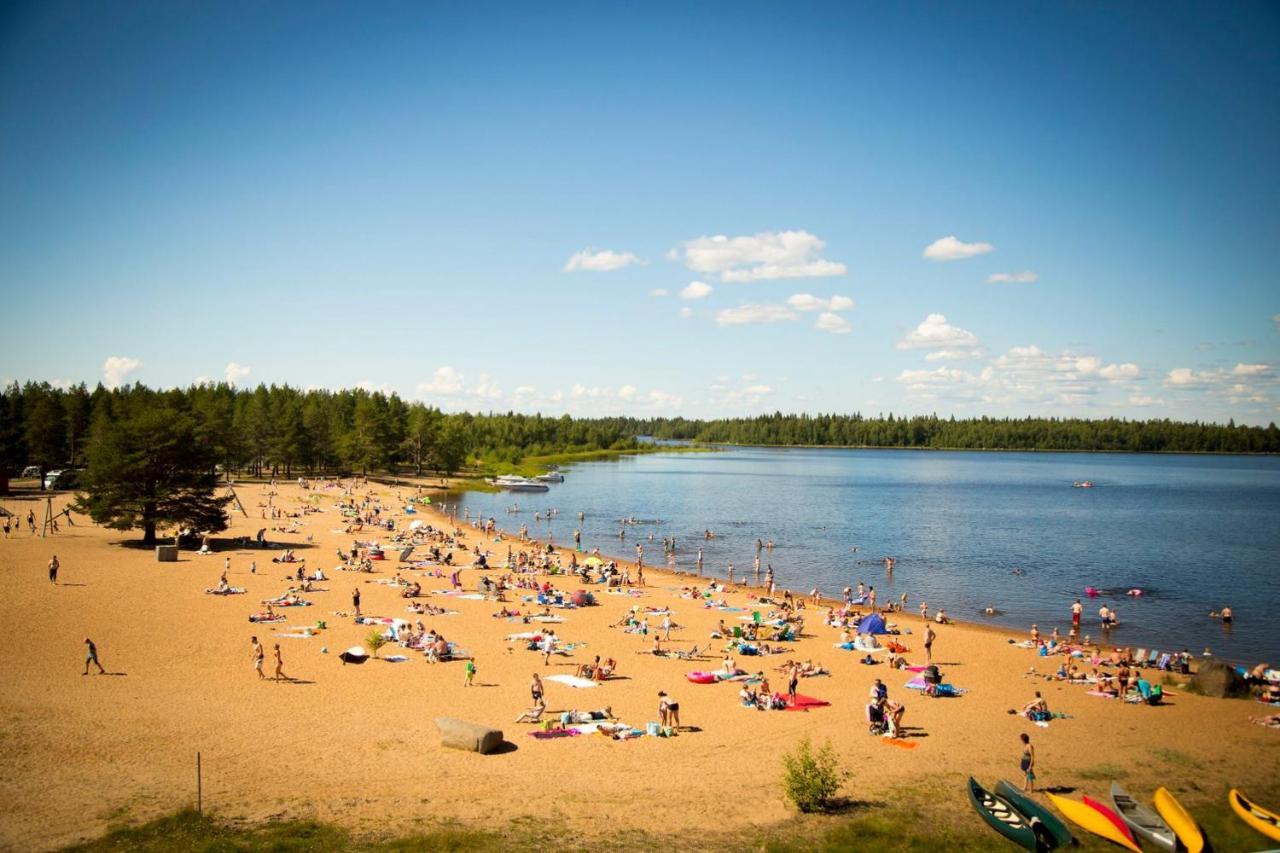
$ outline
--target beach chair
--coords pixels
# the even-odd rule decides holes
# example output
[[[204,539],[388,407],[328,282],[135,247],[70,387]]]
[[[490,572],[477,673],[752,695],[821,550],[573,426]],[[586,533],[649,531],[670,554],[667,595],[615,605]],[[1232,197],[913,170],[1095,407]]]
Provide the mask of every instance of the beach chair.
[[[1171,655],[1168,653],[1160,655],[1156,665],[1156,668],[1163,671],[1170,668]]]
[[[1158,658],[1158,651],[1153,648],[1150,652],[1147,664],[1149,666],[1156,665]]]
[[[1145,665],[1147,654],[1147,650],[1144,648],[1139,648],[1135,654],[1133,659],[1136,666],[1141,667]]]

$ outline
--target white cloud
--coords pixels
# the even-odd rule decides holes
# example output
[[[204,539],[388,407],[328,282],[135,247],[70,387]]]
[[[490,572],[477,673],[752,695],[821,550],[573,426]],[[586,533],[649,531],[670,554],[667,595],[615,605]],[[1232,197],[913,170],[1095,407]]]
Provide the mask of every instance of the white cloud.
[[[1168,372],[1163,382],[1165,387],[1177,387],[1186,388],[1203,387],[1216,381],[1220,378],[1219,374],[1208,372],[1196,372],[1189,368],[1175,368]]]
[[[1038,273],[1028,270],[1012,273],[995,273],[988,276],[987,283],[1007,283],[1011,284],[1020,283],[1032,283],[1038,281],[1039,277]]]
[[[463,388],[463,373],[452,366],[445,366],[436,369],[433,374],[431,380],[418,384],[416,388],[418,395],[427,396],[435,394],[444,395],[452,395],[460,393]]]
[[[1132,394],[1127,398],[1130,405],[1141,407],[1157,406],[1165,404],[1163,400],[1146,395],[1140,394]]]
[[[977,348],[980,344],[978,338],[971,332],[949,324],[945,315],[935,313],[930,315],[896,344],[899,350],[934,348],[953,350]]]
[[[1112,381],[1130,381],[1138,378],[1141,374],[1140,368],[1135,364],[1131,363],[1115,364],[1113,363],[1100,368],[1098,371],[1098,375],[1105,379]]]
[[[682,257],[687,268],[702,273],[719,273],[721,280],[727,282],[746,282],[790,278],[846,275],[847,268],[844,264],[823,259],[817,256],[825,247],[824,241],[805,231],[801,231],[762,232],[754,235],[731,237],[723,235],[703,236],[685,242],[667,254],[669,259],[678,260]]]
[[[692,317],[694,312],[691,307],[685,306],[680,308],[678,315],[681,319],[688,319]]]
[[[618,389],[617,396],[623,400],[631,400],[635,398],[637,393],[636,386],[627,384]]]
[[[668,290],[661,288],[649,290],[649,295],[652,297],[665,297],[669,295]]]
[[[124,383],[127,377],[142,365],[142,361],[136,358],[117,356],[111,356],[106,359],[103,365],[103,384],[110,389],[115,389]]]
[[[388,382],[375,383],[371,380],[365,379],[357,382],[354,386],[358,389],[363,390],[371,394],[378,393],[388,396],[394,391]]]
[[[468,395],[491,400],[500,398],[502,395],[502,391],[492,380],[487,374],[480,374],[477,385],[467,390]]]
[[[1237,363],[1231,372],[1235,376],[1260,376],[1268,374],[1271,369],[1269,365],[1265,364],[1251,364]]]
[[[851,332],[852,328],[848,321],[839,315],[831,312],[823,312],[818,317],[815,323],[815,328],[820,330],[838,334],[843,334]]]
[[[851,310],[855,307],[855,302],[850,298],[843,296],[833,296],[827,300],[808,293],[797,293],[788,298],[787,303],[794,309],[805,312],[818,311],[837,312]]]
[[[982,352],[976,349],[966,350],[950,350],[944,349],[928,352],[925,356],[926,361],[935,361],[956,360],[977,359],[982,357]]]
[[[602,272],[616,270],[631,265],[640,263],[640,259],[635,255],[629,252],[617,252],[610,250],[596,250],[589,248],[578,252],[571,256],[563,268],[564,272],[589,271]]]
[[[994,247],[989,243],[981,242],[965,243],[959,240],[953,234],[937,239],[923,250],[922,257],[935,262],[950,261],[965,259],[992,251]]]
[[[235,384],[241,379],[249,375],[252,369],[248,366],[239,365],[235,362],[229,362],[226,366],[224,373],[227,384]]]
[[[693,281],[681,289],[679,295],[681,299],[688,300],[695,300],[702,299],[710,295],[713,291],[712,286],[701,281]]]
[[[772,393],[772,389],[770,386],[762,384],[758,384],[754,385],[751,385],[743,389],[742,394],[749,395],[759,396]]]
[[[722,309],[715,315],[715,322],[722,326],[754,324],[773,323],[793,321],[797,319],[797,315],[785,306],[768,304],[745,304],[735,308]]]

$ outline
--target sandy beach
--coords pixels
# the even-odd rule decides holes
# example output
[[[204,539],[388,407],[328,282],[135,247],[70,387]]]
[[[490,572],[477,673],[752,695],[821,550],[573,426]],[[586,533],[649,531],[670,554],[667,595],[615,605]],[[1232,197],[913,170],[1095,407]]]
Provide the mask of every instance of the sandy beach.
[[[262,516],[270,487],[257,483],[237,487],[249,518],[235,511],[212,556],[183,550],[177,563],[159,563],[151,550],[121,545],[135,536],[95,527],[85,518],[46,539],[22,529],[1,542],[0,652],[7,663],[0,732],[0,848],[44,850],[99,836],[112,822],[145,820],[195,801],[197,751],[202,755],[204,806],[234,821],[313,816],[374,837],[448,824],[492,828],[524,817],[560,822],[590,841],[635,831],[667,834],[673,847],[697,847],[700,838],[764,829],[792,818],[778,790],[781,755],[805,735],[831,743],[854,775],[847,792],[860,800],[913,803],[943,820],[975,824],[962,787],[965,777],[1018,779],[1019,733],[1029,732],[1036,747],[1041,781],[1101,797],[1115,768],[1135,794],[1164,783],[1189,805],[1221,802],[1227,787],[1239,786],[1273,809],[1277,804],[1280,733],[1248,721],[1269,710],[1255,701],[1204,699],[1172,686],[1166,706],[1150,707],[1087,696],[1086,689],[1027,674],[1055,670],[1058,662],[1010,644],[1010,632],[963,624],[938,626],[934,655],[948,681],[968,691],[960,698],[930,699],[902,687],[912,674],[858,663],[859,654],[834,648],[839,634],[810,609],[805,634],[786,655],[737,659],[786,689],[777,666],[789,658],[813,659],[832,674],[802,680],[800,692],[832,703],[806,712],[755,712],[739,705],[736,684],[692,684],[685,673],[718,668],[723,642],[708,639],[717,622],[750,614],[752,590],[727,593],[733,613],[706,608],[678,593],[691,580],[648,568],[642,597],[598,595],[599,606],[562,611],[557,634],[580,648],[543,666],[542,656],[504,638],[538,627],[495,617],[499,602],[432,595],[418,600],[459,611],[455,616],[416,616],[390,580],[397,571],[431,591],[448,589],[448,577],[402,568],[392,547],[375,574],[336,571],[336,553],[357,538],[388,540],[386,532],[344,533],[337,487],[307,491],[293,483],[275,486],[274,505],[289,512],[312,506],[295,533],[278,533]],[[617,717],[639,728],[656,718],[659,689],[679,701],[684,730],[677,737],[614,741],[598,735],[537,740],[512,719],[528,706],[531,674],[569,674],[596,655],[618,660],[618,677],[587,690],[547,683],[548,713],[610,706]],[[477,687],[465,687],[462,662],[432,664],[389,643],[380,655],[407,654],[406,662],[343,666],[336,653],[364,642],[371,629],[344,616],[358,587],[364,614],[419,620],[475,654]],[[634,605],[673,609],[672,646],[712,648],[705,661],[689,662],[640,654],[652,641],[611,627]],[[290,588],[295,567],[270,561],[287,546],[329,577],[278,625],[249,624],[247,617]],[[434,720],[444,714],[501,728],[515,748],[489,757],[441,748]],[[868,735],[863,717],[868,688],[879,677],[906,707],[907,738],[896,744]],[[356,491],[379,499],[400,529],[416,518],[440,527],[446,520],[429,508],[407,517],[401,510],[413,489],[371,484]],[[252,667],[250,637],[256,634],[270,651],[279,642],[290,682],[259,681]],[[1071,716],[1041,728],[1007,710],[1022,707],[1041,689],[1052,709]],[[912,605],[888,620],[907,630],[908,661],[920,663],[919,618]],[[482,545],[500,565],[514,536],[498,544],[463,523],[465,546]],[[83,675],[84,638],[91,636],[110,675]],[[230,540],[267,526],[272,549],[232,548]],[[229,555],[231,586],[247,588],[246,595],[210,596]],[[276,637],[320,620],[329,626],[310,639]],[[9,499],[4,506],[22,517],[44,503]],[[54,553],[62,563],[58,585],[50,585],[44,568]],[[559,590],[579,589],[576,578],[547,577]],[[473,592],[481,572],[467,568],[462,583]],[[528,611],[517,590],[504,606]]]

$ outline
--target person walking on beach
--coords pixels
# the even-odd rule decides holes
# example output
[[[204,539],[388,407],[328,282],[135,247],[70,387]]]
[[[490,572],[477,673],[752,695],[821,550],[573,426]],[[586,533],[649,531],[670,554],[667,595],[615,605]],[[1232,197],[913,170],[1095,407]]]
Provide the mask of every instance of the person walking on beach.
[[[798,663],[794,663],[789,667],[788,676],[788,703],[792,706],[797,705],[798,685],[800,674],[800,667]]]
[[[252,656],[254,664],[254,668],[257,673],[259,680],[265,680],[265,675],[263,671],[263,667],[265,656],[265,652],[263,647],[256,636],[251,636]]]
[[[90,638],[85,638],[84,642],[86,646],[86,650],[85,667],[83,675],[89,675],[89,668],[91,664],[97,666],[99,674],[106,674],[105,670],[99,660],[96,645]]]
[[[35,515],[33,510],[29,510],[27,518],[28,527],[31,534],[34,535],[36,532]]]
[[[355,614],[357,617],[361,616],[361,597],[360,590],[357,588],[353,589],[352,596],[352,601]]]
[[[931,648],[936,635],[930,623],[926,622],[924,633],[924,638],[925,666],[931,665]]]
[[[50,584],[57,585],[57,576],[60,565],[59,561],[56,555],[53,555],[48,565],[48,571]]]
[[[1034,748],[1030,741],[1030,736],[1025,732],[1020,734],[1020,739],[1023,745],[1023,749],[1020,764],[1020,768],[1024,775],[1024,791],[1033,792],[1036,776],[1034,771],[1035,763],[1035,753]]]
[[[465,672],[464,687],[469,687],[474,685],[474,679],[476,672],[476,667],[473,659],[469,659],[466,661]]]
[[[274,652],[275,668],[273,678],[275,680],[292,680],[283,671],[283,665],[281,648],[278,643],[274,645]]]
[[[870,609],[873,614],[876,610],[876,592],[874,586],[871,586],[868,591],[867,596]]]
[[[534,705],[537,706],[541,704],[544,694],[544,687],[539,675],[535,672],[533,673],[530,685],[531,697]]]

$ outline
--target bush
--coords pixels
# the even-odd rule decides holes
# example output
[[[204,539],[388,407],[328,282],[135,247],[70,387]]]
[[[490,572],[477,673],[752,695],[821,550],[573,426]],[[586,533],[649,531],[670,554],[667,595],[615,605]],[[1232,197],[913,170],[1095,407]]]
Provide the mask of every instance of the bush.
[[[386,644],[387,640],[382,629],[373,629],[366,638],[366,643],[369,647],[374,657],[377,658],[379,649]]]
[[[799,743],[794,751],[783,756],[784,771],[781,782],[785,796],[803,813],[828,810],[833,804],[835,797],[848,774],[838,766],[838,761],[829,741],[815,753],[807,735]]]

